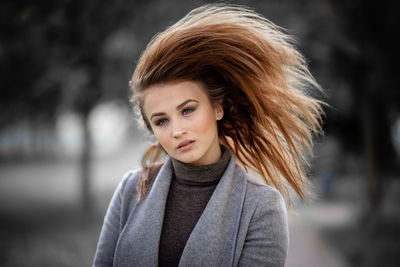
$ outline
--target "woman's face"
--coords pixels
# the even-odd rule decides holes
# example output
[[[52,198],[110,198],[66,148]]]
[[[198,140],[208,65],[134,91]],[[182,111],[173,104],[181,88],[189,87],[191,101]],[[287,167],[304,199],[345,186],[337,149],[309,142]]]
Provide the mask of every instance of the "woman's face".
[[[220,159],[221,153],[218,139],[217,120],[221,119],[223,115],[221,105],[213,106],[209,100],[202,83],[193,81],[184,81],[178,80],[165,83],[154,84],[144,91],[143,107],[145,115],[157,139],[166,152],[172,157],[182,162],[194,165],[204,165],[214,163]]]

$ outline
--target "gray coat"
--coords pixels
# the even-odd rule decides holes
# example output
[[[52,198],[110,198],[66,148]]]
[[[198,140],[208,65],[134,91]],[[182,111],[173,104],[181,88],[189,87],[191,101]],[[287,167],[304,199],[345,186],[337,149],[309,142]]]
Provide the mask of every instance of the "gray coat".
[[[268,186],[259,184],[249,180],[247,174],[236,164],[233,155],[221,179],[191,234],[187,242],[180,260],[179,266],[284,266],[288,245],[288,232],[286,208],[282,197],[278,191]],[[98,244],[93,266],[157,266],[158,260],[159,243],[163,222],[166,201],[173,172],[170,158],[160,170],[149,186],[149,189],[144,200],[136,203],[136,183],[141,170],[132,171],[126,175],[115,192],[106,213]]]

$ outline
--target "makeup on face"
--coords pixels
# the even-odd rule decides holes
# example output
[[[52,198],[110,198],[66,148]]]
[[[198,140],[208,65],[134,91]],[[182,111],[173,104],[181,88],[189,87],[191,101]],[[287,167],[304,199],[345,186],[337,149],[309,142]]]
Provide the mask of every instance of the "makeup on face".
[[[217,114],[221,107],[213,107],[210,102],[202,83],[195,81],[171,81],[171,82],[156,84],[151,86],[145,91],[143,109],[154,134],[165,151],[172,157],[180,161],[196,165],[210,164],[216,162],[220,157],[221,153],[219,143],[217,125]]]

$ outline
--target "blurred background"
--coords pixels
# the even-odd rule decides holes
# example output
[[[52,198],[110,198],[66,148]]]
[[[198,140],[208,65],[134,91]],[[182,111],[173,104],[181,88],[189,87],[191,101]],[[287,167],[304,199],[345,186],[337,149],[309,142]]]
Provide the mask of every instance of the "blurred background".
[[[125,172],[139,166],[141,155],[151,138],[137,123],[129,101],[128,83],[140,53],[153,35],[179,19],[191,9],[213,1],[131,0],[65,0],[17,1],[3,0],[0,6],[0,266],[89,266],[92,261],[105,210],[113,192]],[[314,202],[295,202],[295,212],[289,215],[291,241],[287,266],[400,266],[400,95],[399,54],[395,37],[400,25],[395,1],[273,0],[229,1],[249,6],[296,36],[299,49],[306,57],[312,73],[326,92],[322,99],[329,103],[324,124],[325,136],[315,139],[315,153],[309,173],[315,192]]]

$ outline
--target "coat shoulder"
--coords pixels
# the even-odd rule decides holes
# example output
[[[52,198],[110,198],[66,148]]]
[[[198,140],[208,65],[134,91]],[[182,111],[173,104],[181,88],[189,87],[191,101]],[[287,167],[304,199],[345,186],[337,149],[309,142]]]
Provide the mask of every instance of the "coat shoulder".
[[[249,177],[246,172],[246,191],[241,221],[241,224],[237,246],[238,250],[237,254],[241,257],[237,259],[238,265],[249,266],[284,266],[285,259],[287,254],[288,242],[288,235],[287,214],[285,202],[279,191],[272,187],[262,183],[255,181],[253,177]]]
[[[258,206],[280,209],[285,209],[286,205],[283,197],[279,191],[273,187],[259,182],[246,174],[247,192],[246,197],[253,202]]]
[[[131,170],[126,173],[125,174],[122,179],[120,183],[121,190],[124,192],[127,190],[130,191],[134,189],[135,191],[136,189],[136,185],[141,173],[141,168],[136,169],[132,170]]]

